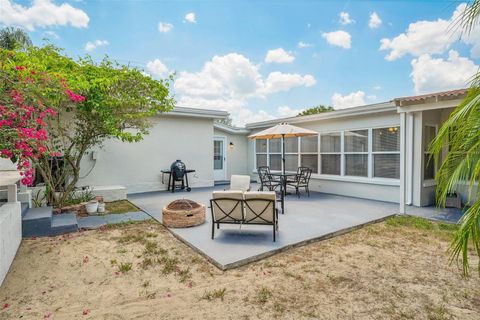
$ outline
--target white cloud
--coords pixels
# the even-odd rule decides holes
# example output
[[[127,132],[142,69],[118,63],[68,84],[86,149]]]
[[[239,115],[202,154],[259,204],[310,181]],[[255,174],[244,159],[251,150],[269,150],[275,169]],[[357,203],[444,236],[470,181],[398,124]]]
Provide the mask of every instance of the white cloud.
[[[407,54],[417,57],[424,54],[441,54],[450,49],[451,45],[461,38],[461,28],[456,28],[452,29],[452,25],[456,22],[465,9],[466,4],[460,4],[455,10],[449,20],[439,19],[432,21],[419,21],[410,24],[405,32],[392,39],[382,39],[380,49],[390,51],[385,59],[391,61],[395,60]],[[466,44],[472,46],[471,51],[471,58],[480,58],[480,27],[476,26],[469,34],[464,36],[461,40]]]
[[[291,89],[300,86],[311,86],[316,82],[312,75],[286,74],[279,72],[272,72],[264,79],[259,70],[259,65],[256,65],[243,55],[236,53],[231,53],[223,56],[214,56],[211,60],[206,62],[201,70],[195,73],[189,72],[180,72],[175,82],[174,87],[178,102],[180,106],[225,110],[231,113],[234,124],[241,125],[247,122],[260,121],[275,118],[272,114],[262,111],[254,112],[249,109],[248,100],[252,98],[264,98],[270,94]]]
[[[87,52],[91,52],[97,48],[103,46],[105,46],[109,44],[109,42],[105,40],[96,40],[92,42],[90,42],[90,41],[86,43],[84,48]]]
[[[187,13],[184,18],[186,22],[191,23],[197,23],[196,16],[194,12],[189,12],[191,13]]]
[[[277,108],[277,115],[282,118],[291,117],[297,116],[298,114],[304,110],[305,109],[293,109],[288,106],[281,106]]]
[[[349,13],[347,12],[340,12],[339,17],[340,17],[339,21],[342,25],[346,25],[351,24],[355,22],[355,20],[351,19]]]
[[[308,74],[303,76],[299,74],[284,73],[278,72],[271,72],[265,81],[264,91],[263,92],[267,93],[271,93],[283,91],[288,91],[295,87],[303,86],[308,87],[313,86],[316,82],[315,78],[311,75]]]
[[[380,90],[383,88],[381,86],[377,85],[372,88],[375,90]]]
[[[148,74],[155,78],[162,78],[168,75],[169,70],[168,69],[166,65],[162,63],[159,59],[154,59],[156,60],[150,61],[148,62],[146,66],[146,70]]]
[[[60,39],[60,37],[56,32],[52,31],[46,31],[44,32],[43,33],[44,37],[48,38],[49,39]]]
[[[70,25],[77,28],[84,28],[88,27],[89,19],[88,15],[80,9],[74,7],[67,3],[63,3],[59,5],[54,4],[51,0],[37,0],[33,1],[31,6],[29,7],[18,4],[10,0],[0,0],[0,23],[9,26],[17,26],[25,28],[32,31],[37,27],[44,28],[50,26],[61,26]]]
[[[366,97],[365,92],[361,91],[357,91],[346,95],[341,95],[340,93],[336,93],[331,97],[332,105],[335,109],[343,109],[358,106],[364,105],[366,104],[365,99]]]
[[[340,30],[332,32],[324,33],[323,32],[322,37],[326,39],[329,44],[347,49],[351,48],[351,35],[347,32]]]
[[[427,54],[422,55],[411,62],[413,69],[411,75],[414,85],[415,92],[420,93],[449,90],[453,89],[464,88],[468,86],[468,82],[479,68],[473,61],[464,57],[460,57],[457,51],[451,50],[450,49],[447,60],[440,58],[433,58]]]
[[[376,12],[372,12],[370,15],[369,19],[369,23],[368,24],[371,29],[374,29],[380,27],[382,23],[382,21],[381,19]]]
[[[292,63],[295,59],[295,58],[291,53],[286,51],[282,48],[276,48],[278,49],[269,50],[266,55],[265,60],[265,62],[270,63]]]
[[[166,22],[160,22],[158,25],[158,31],[162,33],[166,33],[170,32],[173,28],[174,27],[173,24]]]
[[[297,45],[299,49],[300,48],[304,48],[310,47],[314,46],[310,43],[308,43],[301,41],[300,42],[299,41]]]

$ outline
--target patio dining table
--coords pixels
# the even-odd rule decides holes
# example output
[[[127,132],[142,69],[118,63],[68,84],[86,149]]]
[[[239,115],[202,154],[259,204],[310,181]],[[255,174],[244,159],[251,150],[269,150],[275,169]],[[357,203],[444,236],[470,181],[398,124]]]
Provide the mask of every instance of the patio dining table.
[[[284,199],[286,194],[286,190],[287,182],[288,178],[292,177],[296,177],[298,175],[295,173],[285,173],[277,172],[279,173],[271,172],[270,175],[279,179],[281,183],[280,182],[281,192],[281,204],[282,214],[284,214]]]

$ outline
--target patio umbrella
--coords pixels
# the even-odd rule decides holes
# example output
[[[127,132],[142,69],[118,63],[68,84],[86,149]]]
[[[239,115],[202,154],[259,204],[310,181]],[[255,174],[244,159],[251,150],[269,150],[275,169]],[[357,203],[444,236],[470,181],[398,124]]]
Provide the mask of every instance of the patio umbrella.
[[[285,123],[281,123],[272,127],[249,136],[250,139],[267,139],[282,138],[282,153],[283,173],[285,173],[285,138],[292,137],[312,136],[319,134],[315,131],[311,130],[291,125]]]

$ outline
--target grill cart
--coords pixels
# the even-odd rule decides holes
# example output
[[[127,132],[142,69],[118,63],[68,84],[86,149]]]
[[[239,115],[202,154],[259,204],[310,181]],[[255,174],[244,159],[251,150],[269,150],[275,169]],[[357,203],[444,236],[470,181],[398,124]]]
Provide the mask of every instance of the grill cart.
[[[187,169],[184,163],[180,160],[176,160],[176,161],[172,163],[169,170],[161,170],[162,174],[162,183],[164,183],[164,175],[168,175],[168,184],[167,191],[175,192],[175,188],[183,190],[185,189],[189,192],[191,191],[188,180],[188,174],[195,172],[195,170]],[[180,186],[175,182],[181,182]]]

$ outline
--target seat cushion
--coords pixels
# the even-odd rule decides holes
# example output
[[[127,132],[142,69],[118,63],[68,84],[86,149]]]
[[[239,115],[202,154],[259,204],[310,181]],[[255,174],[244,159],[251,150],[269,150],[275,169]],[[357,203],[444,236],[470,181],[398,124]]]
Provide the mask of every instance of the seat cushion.
[[[233,175],[231,176],[230,185],[230,190],[234,191],[236,190],[245,192],[250,190],[250,176],[246,175]]]
[[[243,192],[231,190],[232,191],[214,191],[212,195],[213,200],[212,203],[212,210],[215,222],[238,222],[243,221],[244,217],[242,199],[243,201]]]
[[[269,191],[255,191],[253,192],[244,192],[245,206],[245,223],[274,223],[275,211],[276,193]]]

